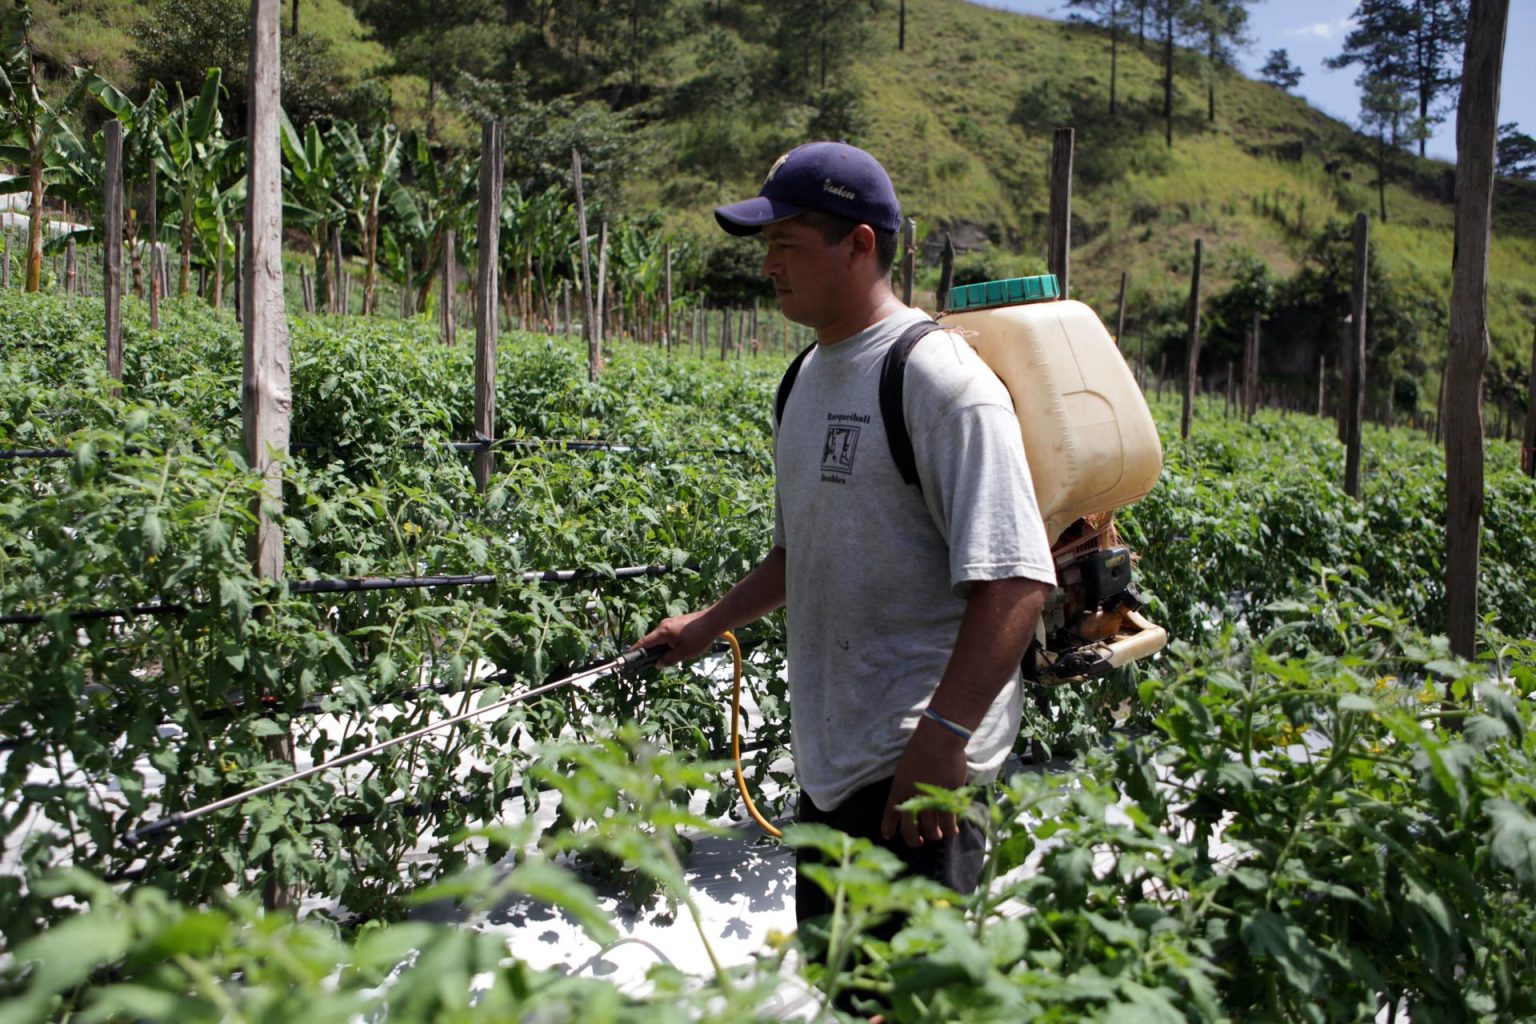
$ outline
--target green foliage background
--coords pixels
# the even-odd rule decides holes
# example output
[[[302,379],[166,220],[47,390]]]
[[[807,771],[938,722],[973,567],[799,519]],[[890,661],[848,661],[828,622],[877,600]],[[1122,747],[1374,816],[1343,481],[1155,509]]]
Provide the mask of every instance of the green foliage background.
[[[320,444],[293,457],[284,493],[290,577],[483,571],[503,576],[500,587],[314,597],[264,589],[250,574],[243,548],[255,489],[238,452],[239,334],[228,315],[170,302],[158,333],[131,301],[122,397],[100,375],[100,307],[82,299],[0,293],[0,448],[68,446],[71,460],[0,462],[0,611],[43,613],[41,625],[7,627],[0,668],[5,840],[23,869],[0,880],[8,1019],[44,1019],[64,1012],[201,1019],[243,1014],[457,1018],[472,1006],[633,1019],[766,1019],[789,945],[701,980],[661,971],[650,996],[623,1000],[606,982],[533,973],[489,936],[398,922],[415,900],[532,897],[562,907],[603,943],[615,935],[565,857],[617,874],[640,904],[662,895],[692,913],[676,845],[736,803],[709,756],[725,749],[725,694],[706,675],[672,672],[545,699],[454,733],[449,744],[399,747],[363,771],[331,774],[190,824],[145,859],[120,841],[127,827],[285,773],[265,741],[289,729],[306,755],[328,758],[618,649],[658,618],[705,602],[757,560],[768,536],[767,420],[778,357],[723,361],[622,345],[596,385],[570,341],[520,333],[502,341],[498,400],[509,437],[604,437],[653,450],[595,455],[515,449],[485,496],[475,496],[464,455],[409,443],[468,435],[471,353],[439,346],[431,322],[296,317],[293,327],[295,438]],[[1482,584],[1484,663],[1456,663],[1438,636],[1443,473],[1436,448],[1408,432],[1368,431],[1365,499],[1341,494],[1343,454],[1328,422],[1264,411],[1249,427],[1203,402],[1191,443],[1169,442],[1159,488],[1122,517],[1153,612],[1176,640],[1166,655],[1094,686],[1057,689],[1020,735],[1079,758],[1070,770],[1017,776],[993,796],[991,890],[961,902],[897,880],[881,851],[812,829],[789,835],[832,856],[822,879],[844,908],[830,931],[796,937],[842,969],[799,968],[824,999],[874,1000],[895,1019],[1351,1020],[1401,998],[1417,1020],[1528,1019],[1536,854],[1530,693],[1536,688],[1535,482],[1516,472],[1514,446],[1490,441]],[[758,626],[748,681],[761,712],[748,777],[760,788],[786,743],[780,626]],[[299,883],[356,916],[348,927],[260,913],[236,895],[270,882]],[[520,571],[639,563],[682,570],[649,580],[572,587],[516,583]],[[186,615],[71,623],[66,610],[185,601]],[[502,824],[513,808],[558,799],[554,828]],[[919,908],[890,943],[868,935],[886,913]],[[1153,403],[1166,437],[1178,410]]]

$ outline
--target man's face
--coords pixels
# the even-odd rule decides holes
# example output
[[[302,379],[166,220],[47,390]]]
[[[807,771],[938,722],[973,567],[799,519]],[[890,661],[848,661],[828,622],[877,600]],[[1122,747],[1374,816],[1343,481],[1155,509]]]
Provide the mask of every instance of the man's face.
[[[828,243],[821,231],[795,218],[765,226],[761,232],[767,245],[763,266],[764,273],[772,282],[784,316],[793,322],[816,328],[835,322],[842,310],[853,282],[854,245],[852,232],[838,243]]]

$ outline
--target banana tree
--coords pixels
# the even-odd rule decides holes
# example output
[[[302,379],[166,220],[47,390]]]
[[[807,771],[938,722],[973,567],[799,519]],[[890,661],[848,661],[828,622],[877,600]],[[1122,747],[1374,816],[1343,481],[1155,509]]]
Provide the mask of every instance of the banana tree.
[[[285,114],[282,118],[281,142],[285,159],[284,178],[284,223],[302,226],[309,236],[311,253],[315,260],[317,309],[329,308],[332,273],[327,270],[332,232],[339,229],[347,212],[337,196],[342,186],[336,151],[317,124],[310,123],[301,137]]]
[[[552,278],[570,258],[577,229],[574,209],[563,188],[556,185],[526,197],[516,183],[507,183],[502,204],[502,263],[510,282],[517,282],[515,287],[505,291],[509,303],[515,294],[520,325],[526,329],[536,307],[550,308]]]
[[[210,67],[199,95],[190,101],[178,91],[179,103],[167,113],[163,150],[155,157],[161,175],[180,212],[180,263],[177,295],[183,297],[189,292],[193,243],[197,233],[199,203],[209,208],[217,204],[219,195],[228,189],[230,176],[243,164],[244,140],[232,141],[224,136],[218,102],[221,89],[221,71]]]
[[[84,149],[61,115],[41,96],[36,62],[30,35],[32,20],[29,5],[23,1],[0,12],[0,162],[29,169],[24,186],[15,178],[11,187],[0,191],[27,191],[30,198],[25,288],[30,293],[40,290],[43,252],[42,224],[43,202],[49,168],[68,161],[67,151]]]
[[[403,147],[402,186],[389,194],[395,238],[399,245],[408,245],[422,253],[422,265],[414,280],[419,289],[415,308],[425,308],[432,281],[443,262],[442,242],[446,231],[452,230],[462,239],[472,231],[475,219],[478,171],[476,159],[462,153],[449,160],[434,152],[423,134],[413,132]]]
[[[76,73],[84,89],[123,125],[123,172],[129,192],[137,181],[147,183],[150,166],[164,154],[163,132],[168,119],[167,94],[160,82],[153,82],[143,100],[135,103],[106,79],[92,71],[76,68]],[[131,270],[135,292],[143,296],[142,258],[137,246],[139,226],[137,218],[131,215],[125,226],[125,238],[130,256]],[[159,195],[149,194],[146,204],[153,204],[158,215]],[[148,238],[148,246],[159,246],[160,238]],[[157,215],[154,219],[157,226],[160,222]]]
[[[365,269],[363,310],[366,315],[374,313],[380,214],[384,199],[399,188],[403,144],[397,128],[387,122],[364,139],[351,123],[339,123],[332,131],[331,136],[337,152],[336,164],[345,183],[343,203],[357,228],[362,243]]]

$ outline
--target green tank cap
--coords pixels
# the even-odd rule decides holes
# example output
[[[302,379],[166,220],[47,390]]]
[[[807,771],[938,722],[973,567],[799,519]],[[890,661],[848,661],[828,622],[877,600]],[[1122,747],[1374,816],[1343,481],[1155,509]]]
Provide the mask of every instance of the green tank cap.
[[[947,308],[949,313],[1060,299],[1059,285],[1056,276],[1048,274],[984,282],[951,288]]]

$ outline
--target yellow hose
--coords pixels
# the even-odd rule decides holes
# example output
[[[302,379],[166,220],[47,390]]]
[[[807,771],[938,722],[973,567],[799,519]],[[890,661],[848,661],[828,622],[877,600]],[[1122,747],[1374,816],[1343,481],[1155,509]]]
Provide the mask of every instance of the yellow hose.
[[[782,833],[761,814],[749,793],[742,769],[740,743],[740,710],[743,673],[743,662],[741,648],[734,634],[728,631],[721,636],[729,643],[734,659],[734,681],[731,723],[731,734],[735,776],[739,791],[752,818],[765,832],[776,838],[782,838]]]

